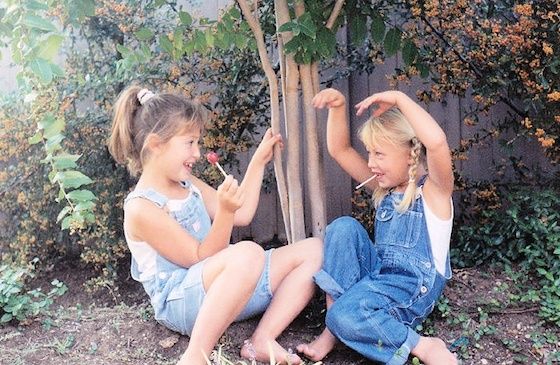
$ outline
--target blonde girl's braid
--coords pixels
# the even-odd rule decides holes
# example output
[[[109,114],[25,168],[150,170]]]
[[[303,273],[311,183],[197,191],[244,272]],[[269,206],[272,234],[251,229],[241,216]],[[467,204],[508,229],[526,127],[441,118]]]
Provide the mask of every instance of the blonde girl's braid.
[[[422,145],[418,138],[413,137],[410,144],[412,144],[410,153],[413,163],[410,165],[408,173],[409,177],[408,184],[404,194],[402,200],[397,207],[398,212],[403,212],[407,210],[415,199],[416,195],[416,176],[418,167],[420,163],[420,158],[422,149]]]

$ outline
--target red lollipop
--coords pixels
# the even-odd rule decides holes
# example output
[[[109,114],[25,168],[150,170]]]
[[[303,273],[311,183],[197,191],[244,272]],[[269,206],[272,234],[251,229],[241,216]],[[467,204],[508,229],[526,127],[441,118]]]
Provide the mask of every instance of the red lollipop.
[[[221,166],[218,161],[219,159],[219,157],[217,153],[212,151],[212,152],[207,153],[206,157],[209,163],[216,166],[224,176],[224,177],[228,177],[226,173]]]

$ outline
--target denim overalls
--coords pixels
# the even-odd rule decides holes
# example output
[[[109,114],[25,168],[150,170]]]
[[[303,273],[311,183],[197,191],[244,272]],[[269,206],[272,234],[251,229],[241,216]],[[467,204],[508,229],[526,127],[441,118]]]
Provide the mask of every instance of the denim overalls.
[[[132,278],[142,283],[154,310],[154,316],[157,321],[170,329],[181,333],[190,335],[199,310],[205,295],[202,279],[202,271],[205,260],[199,262],[189,268],[176,265],[157,253],[156,260],[156,274],[148,279],[141,280],[137,262],[133,256],[131,260],[131,274]],[[199,242],[203,241],[211,228],[211,221],[199,191],[189,182],[182,182],[183,187],[191,191],[190,195],[185,199],[178,210],[169,210],[169,215],[174,219],[192,236]],[[242,320],[263,312],[270,302],[272,295],[269,281],[270,249],[266,254],[265,266],[253,295],[244,309],[236,320]],[[136,190],[130,193],[125,200],[125,203],[134,198],[143,198],[149,200],[162,209],[166,209],[169,199],[162,194],[152,189]]]
[[[348,346],[369,359],[386,364],[405,364],[410,352],[418,343],[420,336],[413,329],[430,314],[443,290],[446,281],[452,275],[448,256],[445,277],[438,273],[433,262],[430,241],[424,216],[423,201],[419,193],[409,210],[400,214],[395,207],[402,197],[403,193],[391,193],[385,197],[376,211],[375,224],[375,245],[371,241],[368,234],[358,221],[350,217],[341,217],[329,224],[326,230],[323,269],[315,275],[316,283],[335,301],[326,313],[326,325],[335,336]],[[423,184],[423,177],[418,184]]]

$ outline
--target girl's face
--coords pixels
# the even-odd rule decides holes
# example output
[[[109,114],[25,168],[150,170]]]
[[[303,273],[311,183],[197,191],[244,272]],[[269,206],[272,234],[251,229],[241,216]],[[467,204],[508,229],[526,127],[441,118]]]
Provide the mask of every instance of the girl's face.
[[[407,185],[409,178],[408,173],[409,167],[412,162],[410,155],[410,148],[395,145],[387,141],[382,141],[368,149],[368,166],[376,176],[376,180],[379,186],[385,189],[396,188],[396,191],[403,192]]]
[[[192,132],[182,133],[177,135],[172,138],[162,146],[158,162],[161,168],[165,170],[165,174],[170,179],[174,181],[182,181],[189,180],[192,173],[193,164],[200,158],[200,149],[199,145],[200,135],[200,131],[190,131]]]

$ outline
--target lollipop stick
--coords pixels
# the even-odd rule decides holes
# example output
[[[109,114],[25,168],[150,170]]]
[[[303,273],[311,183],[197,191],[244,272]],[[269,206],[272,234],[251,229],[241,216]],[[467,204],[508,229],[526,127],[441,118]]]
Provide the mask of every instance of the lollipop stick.
[[[377,174],[376,176],[375,174],[369,178],[361,183],[355,187],[355,190],[357,190],[364,186],[364,185],[368,183],[375,178],[376,178]]]
[[[225,177],[227,177],[227,173],[224,170],[219,163],[220,162],[216,162],[215,164],[216,166],[224,176]]]

